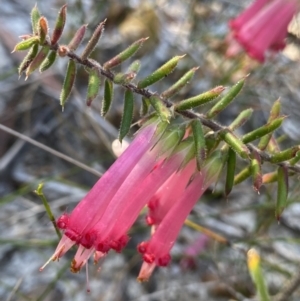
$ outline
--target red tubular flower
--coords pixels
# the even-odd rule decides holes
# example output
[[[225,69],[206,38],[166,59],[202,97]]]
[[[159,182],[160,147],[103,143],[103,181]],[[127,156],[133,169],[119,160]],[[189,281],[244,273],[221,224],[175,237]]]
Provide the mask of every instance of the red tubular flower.
[[[159,225],[151,238],[148,242],[141,243],[138,248],[139,252],[143,254],[143,258],[144,262],[137,280],[141,281],[147,281],[151,275],[156,266],[167,266],[171,258],[169,253],[174,244],[182,226],[185,220],[197,201],[202,195],[205,190],[214,182],[215,182],[219,175],[223,165],[222,156],[219,152],[216,152],[207,162],[200,172],[196,173],[194,177],[173,206],[172,206]]]
[[[257,0],[238,17],[230,21],[229,25],[233,31],[233,35],[228,39],[232,41],[232,37],[243,47],[250,56],[260,62],[264,61],[266,52],[269,50],[274,51],[281,51],[285,46],[285,40],[288,25],[297,11],[299,10],[299,4],[298,0]],[[238,48],[236,44],[232,43],[226,54],[230,56],[234,55],[238,52]]]

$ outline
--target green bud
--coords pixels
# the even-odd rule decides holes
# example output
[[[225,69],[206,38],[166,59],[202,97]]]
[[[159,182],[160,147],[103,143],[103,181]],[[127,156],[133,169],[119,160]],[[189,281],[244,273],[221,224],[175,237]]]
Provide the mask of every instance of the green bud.
[[[207,103],[215,99],[221,94],[225,87],[221,86],[217,86],[211,90],[200,94],[190,98],[183,100],[173,106],[176,111],[181,111],[190,109],[195,108],[202,105]]]
[[[137,86],[140,90],[141,89],[145,88],[157,82],[168,75],[174,70],[178,63],[180,59],[182,59],[185,55],[181,56],[176,56],[171,59],[155,71],[154,72],[138,82]]]

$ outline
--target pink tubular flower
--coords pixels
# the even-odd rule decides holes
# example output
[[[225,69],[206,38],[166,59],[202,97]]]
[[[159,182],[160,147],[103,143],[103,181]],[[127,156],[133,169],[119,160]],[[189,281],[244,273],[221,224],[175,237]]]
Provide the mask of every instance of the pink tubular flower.
[[[98,181],[82,201],[78,204],[70,215],[64,214],[57,220],[58,227],[65,231],[63,236],[56,249],[53,255],[46,264],[51,260],[55,260],[59,258],[69,250],[74,244],[79,243],[82,237],[89,229],[95,225],[102,216],[111,200],[125,180],[129,175],[135,166],[143,156],[148,151],[155,145],[157,138],[155,134],[158,129],[158,121],[155,121],[141,129],[137,136],[124,152]],[[43,269],[45,265],[41,268]]]
[[[156,227],[158,226],[172,206],[174,205],[178,198],[183,192],[187,186],[188,182],[196,169],[196,163],[193,159],[190,163],[181,170],[177,171],[164,183],[150,200],[148,203],[149,212],[146,218],[147,223]]]
[[[144,262],[137,280],[141,281],[147,281],[151,275],[156,266],[167,266],[169,263],[171,258],[169,253],[175,242],[181,228],[185,220],[197,201],[202,195],[205,190],[217,179],[223,166],[222,157],[219,152],[216,152],[208,161],[201,171],[195,174],[194,177],[176,202],[170,209],[161,222],[154,233],[149,242],[142,242],[138,247],[139,252],[143,254],[143,258]]]
[[[143,157],[140,164],[138,164],[119,190],[107,208],[103,217],[87,234],[85,239],[89,242],[85,250],[79,247],[72,264],[72,270],[76,272],[85,264],[94,251],[101,257],[111,249],[120,252],[128,242],[127,232],[137,218],[141,210],[157,190],[170,176],[174,172],[179,169],[182,163],[193,151],[194,145],[189,141],[185,141],[180,146],[185,143],[186,147],[175,153],[171,157],[160,162],[153,168],[157,155],[151,151],[148,156]],[[139,185],[132,186],[131,182],[135,182],[140,181]],[[159,145],[154,148],[159,152],[161,148]],[[128,189],[127,185],[130,185],[130,192],[123,192]],[[152,165],[152,171],[148,170]],[[162,142],[166,141],[162,137]],[[90,249],[90,244],[94,245]],[[143,170],[143,174],[139,172]],[[146,177],[143,176],[148,173]]]
[[[265,58],[265,54],[268,50],[275,51],[281,51],[285,46],[285,40],[288,25],[299,9],[299,4],[298,0],[257,0],[239,16],[233,20],[230,21],[229,25],[233,32],[232,36],[230,35],[229,40],[236,39],[240,46],[242,46],[251,57],[261,62],[263,62]],[[227,55],[235,55],[238,51],[237,43],[232,43],[227,52]]]

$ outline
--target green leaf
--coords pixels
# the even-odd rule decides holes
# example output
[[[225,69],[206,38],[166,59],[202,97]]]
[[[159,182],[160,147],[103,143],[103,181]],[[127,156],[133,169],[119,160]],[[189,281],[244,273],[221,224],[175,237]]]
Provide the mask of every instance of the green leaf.
[[[169,122],[170,118],[171,118],[171,114],[170,110],[166,107],[162,101],[157,95],[154,95],[149,98],[150,103],[154,109],[158,114],[161,120],[162,121]]]
[[[39,46],[37,43],[32,46],[27,54],[21,63],[18,69],[19,76],[26,70],[38,53]]]
[[[286,117],[284,116],[280,117],[279,117],[272,121],[256,129],[251,132],[246,134],[242,137],[242,141],[245,143],[248,143],[260,138],[270,133],[274,132],[277,128],[281,126],[282,123]]]
[[[121,143],[123,139],[128,133],[129,132],[133,117],[134,105],[134,99],[133,92],[129,89],[125,91],[124,103],[123,114],[122,118],[121,123],[119,134],[119,140]]]
[[[245,124],[251,117],[254,109],[250,108],[249,109],[243,110],[236,118],[228,127],[231,131],[233,131]]]
[[[175,95],[185,86],[186,86],[193,77],[195,73],[199,68],[200,67],[195,67],[193,68],[187,72],[174,84],[161,94],[161,96],[163,99],[167,99]]]
[[[135,54],[138,50],[148,38],[143,38],[136,41],[120,53],[111,59],[103,65],[104,69],[111,69],[119,65],[128,59]]]
[[[218,102],[214,105],[206,115],[207,118],[213,118],[226,108],[235,98],[238,95],[242,88],[244,84],[245,80],[245,78],[236,83]]]
[[[75,51],[81,43],[84,37],[86,31],[87,25],[85,24],[81,26],[77,31],[68,45],[69,50],[71,51]]]
[[[190,109],[195,108],[202,105],[207,103],[215,99],[222,93],[225,88],[222,86],[218,86],[210,90],[200,94],[187,99],[185,99],[174,105],[174,109],[177,111],[181,111]]]
[[[37,5],[35,5],[32,10],[31,13],[31,15],[32,31],[34,35],[38,35],[38,26],[40,17],[40,13],[37,7]]]
[[[39,43],[39,37],[34,36],[20,42],[15,46],[12,52],[12,53],[16,51],[22,51],[27,50],[33,46],[34,45]]]
[[[101,116],[105,116],[109,110],[113,99],[113,92],[114,94],[113,88],[113,84],[111,80],[105,79],[104,86],[104,97],[102,101]]]
[[[195,150],[197,165],[197,169],[200,171],[201,168],[206,159],[206,144],[204,136],[204,134],[201,122],[199,119],[196,119],[191,122],[191,124],[195,146]]]
[[[87,106],[90,106],[93,100],[97,97],[99,90],[101,82],[100,76],[98,70],[96,69],[91,69],[89,73],[88,87],[87,94],[87,98],[86,102]]]
[[[232,190],[234,184],[234,180],[236,163],[236,153],[230,147],[228,151],[227,162],[227,169],[226,176],[225,189],[225,193],[226,197],[229,195]]]
[[[96,46],[104,30],[104,25],[105,27],[106,20],[105,20],[99,24],[95,30],[92,36],[87,45],[84,49],[82,54],[81,57],[82,60],[86,60],[91,54]]]
[[[48,55],[44,60],[41,65],[40,64],[39,70],[41,73],[46,70],[50,68],[52,66],[56,59],[57,55],[56,51],[51,51]]]
[[[60,96],[60,103],[62,107],[62,110],[64,110],[64,107],[67,100],[70,95],[71,92],[75,81],[77,68],[76,64],[73,60],[69,60],[65,77],[62,89]]]
[[[47,56],[49,52],[50,48],[49,46],[46,46],[42,47],[38,54],[36,56],[32,61],[26,70],[26,76],[25,80],[27,79],[30,74],[40,67],[40,66]]]
[[[285,208],[287,203],[288,191],[289,187],[288,180],[288,172],[287,168],[283,166],[279,166],[277,171],[278,175],[277,192],[277,199],[275,212],[275,216],[278,221],[280,220],[280,217],[282,213]]]
[[[66,20],[67,10],[67,6],[66,4],[62,6],[58,13],[58,14],[54,28],[52,35],[51,41],[51,45],[55,45],[59,40],[61,36],[62,35]]]
[[[163,78],[168,75],[174,70],[178,63],[180,59],[182,59],[185,55],[181,56],[176,56],[171,59],[151,74],[146,77],[138,82],[137,86],[140,90],[141,89],[145,88],[157,82]]]

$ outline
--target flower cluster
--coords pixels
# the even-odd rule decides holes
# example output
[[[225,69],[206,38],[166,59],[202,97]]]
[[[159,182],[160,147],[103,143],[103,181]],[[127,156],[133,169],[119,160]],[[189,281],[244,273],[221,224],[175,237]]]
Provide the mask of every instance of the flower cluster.
[[[222,156],[219,151],[214,151],[199,172],[196,165],[194,139],[188,135],[184,126],[170,125],[155,118],[141,129],[133,141],[124,152],[94,186],[82,201],[75,208],[70,214],[63,214],[57,221],[57,225],[64,233],[53,255],[43,267],[52,260],[57,260],[61,257],[74,245],[78,245],[77,252],[71,264],[71,271],[78,272],[85,264],[93,253],[95,264],[111,250],[121,252],[129,240],[128,232],[143,208],[147,205],[149,209],[147,220],[148,224],[153,225],[152,235],[149,241],[140,243],[137,250],[142,254],[144,262],[138,280],[143,281],[148,280],[155,266],[167,266],[170,260],[170,251],[185,220],[197,201],[203,193],[217,178],[222,168]]]
[[[285,46],[285,38],[287,34],[288,25],[299,9],[299,0],[257,0],[237,17],[229,22],[229,25],[232,31],[228,38],[230,46],[227,52],[227,56],[233,56],[240,52],[241,47],[245,49],[249,56],[261,62],[265,61],[265,55],[268,50],[275,52],[282,50]]]

